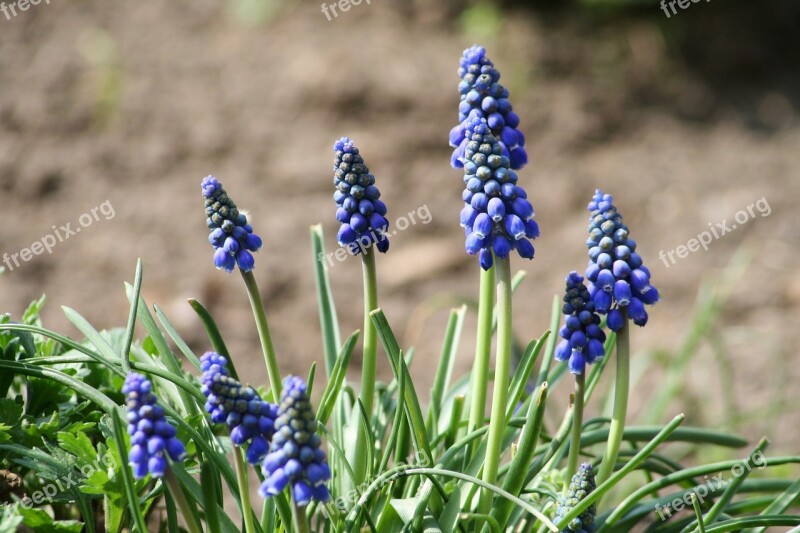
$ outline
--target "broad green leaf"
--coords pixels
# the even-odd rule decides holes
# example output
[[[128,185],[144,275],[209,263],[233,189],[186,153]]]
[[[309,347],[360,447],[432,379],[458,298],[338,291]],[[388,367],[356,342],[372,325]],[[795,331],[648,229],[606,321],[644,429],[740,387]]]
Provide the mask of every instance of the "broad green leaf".
[[[35,533],[80,533],[83,529],[83,524],[75,520],[71,520],[55,521],[45,510],[34,508],[29,509],[19,505],[17,511],[23,519],[23,524],[29,528]]]

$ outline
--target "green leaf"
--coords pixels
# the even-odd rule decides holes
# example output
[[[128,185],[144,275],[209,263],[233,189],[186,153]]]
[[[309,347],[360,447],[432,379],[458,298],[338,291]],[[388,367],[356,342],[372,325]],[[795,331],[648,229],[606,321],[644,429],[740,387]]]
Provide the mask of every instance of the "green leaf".
[[[23,405],[14,400],[6,398],[0,398],[0,423],[7,424],[11,427],[17,426],[19,424],[23,410]]]
[[[550,335],[550,331],[546,331],[538,341],[533,341],[528,345],[517,369],[514,373],[510,388],[508,408],[506,414],[506,421],[511,419],[521,399],[529,380],[539,354],[544,346]]]
[[[703,522],[708,525],[713,524],[725,509],[737,492],[750,473],[754,465],[752,458],[757,454],[763,454],[763,450],[769,445],[769,441],[764,437],[757,445],[753,451],[739,464],[743,469],[741,475],[735,476],[733,480],[728,484],[723,493],[708,512],[702,518]]]
[[[596,487],[592,493],[582,500],[569,512],[564,516],[559,519],[559,525],[569,524],[571,520],[578,516],[599,499],[629,473],[636,468],[662,443],[675,431],[685,418],[684,413],[677,416],[628,462],[619,470],[614,473],[605,481]],[[619,506],[617,510],[622,509]]]
[[[124,463],[120,469],[124,482],[124,487],[127,495],[128,507],[133,518],[137,533],[147,533],[146,523],[142,511],[142,506],[137,494],[132,473],[129,467]],[[125,447],[125,433],[121,415],[118,409],[114,409],[111,413],[112,420],[118,454],[119,457],[126,457],[127,453]]]
[[[185,468],[181,465],[173,464],[171,468],[175,475],[190,497],[196,502],[204,502],[204,497],[203,489],[197,481],[189,475]],[[219,526],[224,533],[239,533],[239,529],[234,524],[224,511],[216,503],[212,512],[218,515],[219,519]]]
[[[403,499],[392,499],[389,503],[394,508],[404,525],[410,524],[415,517],[416,510],[421,504],[425,504],[430,496],[430,494],[426,494]],[[426,511],[423,518],[422,527],[421,531],[428,533],[442,533],[442,529],[429,511]]]
[[[331,373],[331,377],[323,393],[317,415],[319,422],[325,424],[328,420],[336,402],[346,374],[352,354],[360,333],[359,331],[355,331],[347,340],[343,346],[341,351],[335,362],[334,367]]]
[[[28,509],[22,506],[18,506],[17,511],[23,519],[23,524],[34,531],[34,533],[80,533],[83,529],[83,524],[78,521],[74,520],[54,521],[46,511],[34,508]]]
[[[412,435],[417,449],[425,453],[428,460],[432,461],[433,457],[417,394],[414,388],[408,369],[401,353],[395,337],[382,310],[379,308],[370,313],[371,318],[380,338],[386,353],[389,358],[396,380],[404,372],[406,381],[403,402],[412,431]]]
[[[201,466],[201,479],[203,510],[204,508],[207,528],[209,533],[221,533],[219,508],[220,498],[217,492],[217,485],[213,468],[213,463],[205,461]],[[240,453],[237,449],[233,453]]]
[[[800,498],[800,479],[798,479],[779,496],[772,501],[764,510],[760,515],[773,515],[782,514]],[[764,528],[757,530],[757,533],[762,533],[766,530]]]
[[[142,283],[143,264],[141,258],[137,258],[137,263],[133,288],[133,297],[130,303],[130,309],[123,348],[120,353],[123,369],[126,373],[130,371],[130,351],[135,330],[137,311],[137,307],[139,303]]]
[[[461,501],[461,488],[456,485],[453,491],[449,496],[449,499],[442,512],[439,517],[438,522],[444,532],[454,532],[459,516]]]
[[[458,309],[451,310],[439,361],[431,391],[429,414],[429,437],[434,438],[438,428],[438,422],[443,406],[443,400],[445,393],[449,388],[455,362],[455,357],[457,352],[467,308],[464,304]]]
[[[66,306],[62,306],[62,310],[68,319],[92,344],[98,351],[101,356],[97,361],[104,364],[120,375],[125,375],[119,368],[115,367],[112,363],[120,361],[119,355],[114,350],[105,338],[84,318],[74,310]]]
[[[519,496],[523,487],[528,466],[533,462],[534,453],[541,429],[543,421],[548,389],[548,385],[545,381],[540,387],[535,402],[531,402],[528,411],[525,425],[520,436],[518,448],[512,460],[503,485],[504,490],[515,496]],[[491,511],[491,516],[496,519],[501,529],[504,528],[513,508],[509,500],[500,500]]]
[[[26,364],[6,361],[0,361],[0,369],[7,369],[19,374],[48,379],[56,382],[72,390],[90,400],[102,408],[107,412],[110,412],[117,407],[109,398],[93,388],[81,382],[62,372],[56,370],[44,368],[40,368]]]
[[[329,280],[327,269],[323,261],[325,254],[324,238],[322,226],[318,224],[310,227],[312,246],[312,257],[314,261],[315,282],[322,334],[326,373],[330,379],[333,374],[337,354],[341,345],[337,314]]]
[[[90,438],[84,433],[74,434],[63,432],[59,432],[57,436],[60,447],[78,458],[82,464],[91,464],[98,459],[98,454],[94,447]]]
[[[201,365],[199,360],[186,343],[180,336],[177,331],[162,310],[156,305],[154,305],[156,316],[159,320],[167,333],[179,349],[195,368],[199,370]]]
[[[149,310],[147,303],[143,298],[139,297],[137,308],[137,316],[144,327],[155,346],[160,357],[160,360],[171,373],[178,377],[183,377],[183,373],[181,369],[180,364],[172,351],[158,327]],[[177,391],[180,398],[182,405],[185,414],[192,415],[199,413],[196,403],[192,399],[191,395],[185,390],[180,387]],[[133,302],[134,294],[134,288],[126,283],[126,290],[128,295],[129,301]]]
[[[194,299],[189,299],[188,302],[200,319],[207,334],[213,350],[228,359],[229,363],[229,369],[232,375],[235,379],[239,380],[238,374],[219,330],[213,318],[204,306]]]
[[[23,313],[20,321],[24,324],[36,326],[41,326],[40,315],[42,309],[46,301],[46,295],[42,295],[39,299],[31,302]]]
[[[761,516],[730,519],[706,528],[706,533],[718,533],[740,531],[745,528],[752,527],[776,527],[783,526],[787,527],[794,526],[800,526],[800,517],[796,516],[773,516]],[[790,533],[798,530],[795,527]]]

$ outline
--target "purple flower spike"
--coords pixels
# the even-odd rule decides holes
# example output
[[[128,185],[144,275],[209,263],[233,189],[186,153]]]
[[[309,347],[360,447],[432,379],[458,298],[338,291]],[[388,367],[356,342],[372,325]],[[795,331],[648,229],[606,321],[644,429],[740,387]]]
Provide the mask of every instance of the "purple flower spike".
[[[486,271],[493,265],[493,257],[506,258],[513,249],[524,259],[533,259],[534,248],[529,240],[539,236],[539,227],[533,219],[534,211],[525,191],[517,185],[517,175],[511,168],[508,156],[503,155],[503,147],[491,130],[484,118],[472,117],[465,126],[464,181],[466,188],[462,197],[466,204],[461,213],[460,220],[466,234],[465,249],[470,255],[479,254],[479,264]]]
[[[465,148],[469,140],[466,134],[468,122],[474,118],[484,119],[501,146],[501,153],[509,158],[510,168],[516,170],[522,168],[528,160],[525,148],[525,137],[518,128],[519,118],[512,108],[509,98],[509,91],[499,83],[500,73],[486,56],[485,48],[475,45],[463,51],[458,73],[461,79],[459,90],[461,97],[459,108],[459,124],[450,131],[449,142],[454,149],[451,161],[453,168],[460,168],[464,167]]]
[[[624,325],[622,310],[627,310],[627,315],[636,325],[643,326],[647,323],[648,316],[644,305],[654,305],[659,299],[659,293],[650,281],[650,271],[642,263],[642,259],[636,252],[637,244],[629,236],[629,231],[613,203],[613,197],[609,194],[604,194],[598,189],[588,207],[590,212],[589,235],[587,241],[589,260],[586,276],[589,281],[589,289],[597,311],[602,314],[608,313],[607,324],[612,331],[619,331]]]
[[[268,444],[273,435],[278,407],[261,399],[252,388],[244,386],[228,374],[226,358],[215,352],[207,352],[200,358],[202,374],[202,385],[201,390],[207,399],[205,409],[211,416],[211,420],[216,423],[226,423],[230,430],[231,441],[237,446],[248,445],[247,458],[251,464],[256,464],[262,460],[268,451]]]
[[[215,266],[228,272],[232,272],[237,265],[244,272],[251,271],[254,267],[254,258],[251,252],[257,251],[262,245],[262,239],[255,234],[245,215],[239,211],[236,205],[229,197],[216,178],[210,175],[203,179],[201,186],[204,198],[208,227],[211,231],[209,241],[215,250],[214,259]]]
[[[155,477],[162,477],[168,467],[167,456],[174,461],[182,461],[186,455],[185,446],[176,436],[176,429],[166,420],[164,409],[157,404],[157,398],[152,392],[152,383],[139,373],[131,372],[126,378],[122,391],[126,396],[128,431],[131,436],[132,446],[128,455],[129,462],[132,467],[135,479],[144,478],[148,472]]]
[[[341,224],[338,234],[338,241],[341,246],[345,246],[352,255],[357,255],[365,251],[374,244],[380,253],[385,253],[389,247],[387,235],[389,223],[386,217],[387,210],[385,205],[379,198],[381,193],[375,185],[375,177],[370,172],[358,150],[349,138],[343,137],[334,144],[335,157],[334,168],[334,185],[336,189],[334,199],[338,207],[336,217]]]
[[[584,284],[584,278],[574,271],[566,277],[566,289],[563,303],[562,312],[565,316],[565,325],[560,332],[562,339],[555,352],[555,358],[560,361],[568,362],[570,372],[579,375],[584,373],[586,364],[592,364],[604,356],[603,344],[606,338],[605,334],[599,326],[601,320],[595,309],[595,304],[588,290]],[[603,291],[599,294],[608,294]]]
[[[281,493],[286,487],[290,487],[292,496],[297,506],[306,506],[313,500],[324,502],[331,498],[325,484],[331,479],[331,472],[321,447],[321,439],[317,433],[317,423],[314,411],[307,395],[306,383],[298,377],[290,376],[285,379],[270,453],[265,458],[263,464],[265,479],[259,491],[263,498],[267,498]]]

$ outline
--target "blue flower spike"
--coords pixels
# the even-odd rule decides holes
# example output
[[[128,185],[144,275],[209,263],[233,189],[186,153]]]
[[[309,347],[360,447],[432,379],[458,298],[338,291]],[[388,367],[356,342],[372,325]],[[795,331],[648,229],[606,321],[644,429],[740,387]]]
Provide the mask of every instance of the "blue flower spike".
[[[593,492],[596,487],[593,467],[591,463],[582,463],[577,472],[572,478],[566,493],[562,498],[556,512],[556,522],[567,514],[584,499]],[[581,514],[570,522],[565,528],[561,530],[561,533],[593,533],[596,529],[595,519],[596,509],[596,504],[593,504]]]
[[[527,163],[527,154],[524,147],[526,139],[519,129],[519,116],[513,111],[509,98],[509,91],[499,83],[500,73],[486,56],[485,48],[475,45],[463,51],[458,73],[461,78],[459,89],[461,101],[459,107],[459,124],[450,131],[450,145],[455,147],[451,161],[453,168],[463,168],[467,140],[466,131],[469,120],[476,117],[485,119],[493,134],[501,144],[503,154],[509,158],[511,169],[518,170]]]
[[[555,357],[559,361],[568,362],[570,372],[577,375],[583,374],[587,364],[592,364],[604,356],[604,344],[606,336],[600,326],[601,318],[595,311],[595,307],[588,290],[584,284],[584,278],[574,271],[566,277],[566,288],[562,310],[565,317],[565,324],[560,331],[561,341],[556,348]]]
[[[202,391],[207,399],[205,408],[214,423],[225,423],[230,430],[231,441],[237,446],[248,445],[246,457],[249,463],[256,464],[266,456],[274,432],[278,409],[277,405],[262,400],[252,388],[243,385],[228,374],[226,357],[214,352],[207,352],[200,358],[202,375]]]
[[[628,316],[637,326],[644,326],[649,318],[644,305],[653,305],[659,301],[659,292],[650,282],[650,272],[636,252],[637,243],[629,237],[629,230],[613,203],[612,195],[603,193],[598,189],[588,207],[590,214],[588,246],[589,264],[586,271],[586,277],[589,281],[589,291],[597,312],[608,315],[607,322],[611,331],[619,331],[623,326],[623,318],[622,309],[627,309]]]
[[[251,252],[256,252],[262,245],[262,239],[254,233],[252,226],[248,223],[246,215],[240,211],[224,190],[218,180],[213,176],[209,175],[202,180],[202,191],[205,201],[207,224],[210,231],[209,241],[215,250],[214,257],[214,262],[217,269],[223,269],[227,272],[232,272],[237,265],[243,272],[250,272],[254,267],[254,258]]]
[[[539,226],[533,219],[534,211],[525,190],[517,185],[518,177],[511,168],[508,156],[503,155],[503,147],[491,131],[485,119],[474,117],[467,123],[464,165],[464,182],[466,187],[462,195],[465,205],[461,212],[460,221],[466,236],[465,249],[471,255],[478,254],[481,267],[487,271],[493,264],[493,255],[505,259],[513,249],[523,258],[532,259],[534,255],[534,247],[530,241],[539,235]]]
[[[158,405],[158,401],[152,390],[152,382],[141,375],[132,371],[126,378],[122,390],[126,396],[128,431],[131,437],[131,447],[128,457],[135,479],[141,479],[149,473],[154,477],[162,477],[168,467],[167,457],[174,461],[182,461],[186,455],[185,446],[176,436],[176,428],[166,420],[164,409]]]
[[[326,460],[324,451],[320,448],[321,439],[317,433],[317,423],[314,411],[307,395],[307,386],[303,380],[295,376],[290,376],[285,379],[270,452],[264,460],[263,467],[265,478],[259,492],[265,499],[279,494],[288,486],[296,506],[307,506],[313,499],[323,503],[330,499],[330,494],[326,484],[331,478],[331,472]]]
[[[337,236],[338,243],[347,248],[353,256],[365,251],[374,244],[380,252],[385,253],[389,247],[389,241],[386,234],[389,224],[386,218],[387,207],[380,199],[380,192],[375,183],[375,177],[370,172],[358,150],[349,138],[343,137],[334,143],[335,159],[333,168],[335,192],[333,197],[337,205],[336,219],[341,223]]]

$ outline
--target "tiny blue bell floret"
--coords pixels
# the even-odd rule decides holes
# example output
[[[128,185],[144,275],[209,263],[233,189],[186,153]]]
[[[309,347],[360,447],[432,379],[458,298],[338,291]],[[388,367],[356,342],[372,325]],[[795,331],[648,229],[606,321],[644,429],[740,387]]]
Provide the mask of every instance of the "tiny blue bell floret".
[[[215,352],[207,352],[201,357],[202,385],[201,390],[207,399],[205,408],[214,423],[224,423],[229,427],[231,440],[236,447],[248,444],[247,459],[252,465],[262,460],[268,451],[270,441],[274,432],[278,409],[277,405],[262,400],[251,387],[244,386],[229,374],[227,368],[227,358]]]
[[[539,235],[539,226],[533,219],[534,211],[525,190],[517,185],[518,178],[515,172],[511,170],[508,156],[503,155],[503,148],[491,131],[485,119],[475,117],[468,121],[466,128],[466,143],[464,157],[464,182],[466,187],[462,195],[465,205],[461,212],[460,221],[466,236],[465,249],[471,255],[478,254],[481,267],[486,270],[492,267],[493,255],[505,259],[513,249],[523,258],[532,259],[534,255],[534,248],[530,241]]]
[[[636,252],[636,242],[629,237],[629,231],[613,203],[612,195],[603,193],[598,189],[588,207],[590,214],[588,246],[589,250],[589,264],[586,271],[586,277],[589,281],[589,291],[597,312],[608,315],[607,324],[612,331],[619,331],[624,325],[623,315],[620,309],[626,308],[628,316],[636,325],[643,326],[647,323],[648,316],[644,305],[654,305],[659,299],[659,292],[650,282],[650,272]]]
[[[142,375],[132,372],[126,378],[122,391],[126,396],[128,431],[131,437],[131,447],[128,458],[136,480],[145,477],[148,472],[155,477],[163,476],[168,465],[167,456],[174,461],[182,461],[186,455],[185,446],[176,436],[176,429],[166,419],[164,409],[158,405],[156,396],[152,393],[152,383]]]
[[[563,301],[562,312],[565,317],[565,324],[560,331],[561,341],[556,348],[555,357],[558,361],[568,362],[570,372],[577,375],[583,374],[587,364],[592,364],[604,356],[604,344],[606,336],[600,326],[601,321],[600,317],[595,311],[594,303],[591,298],[589,291],[583,283],[584,279],[578,273],[573,271],[566,277],[566,289]]]
[[[336,219],[341,223],[337,236],[338,243],[347,248],[352,255],[358,255],[374,244],[380,252],[385,253],[389,247],[389,241],[386,233],[389,225],[386,215],[387,211],[386,205],[380,200],[380,192],[375,184],[375,177],[370,172],[358,150],[349,138],[343,137],[334,143],[335,159],[333,168],[335,192],[333,197],[337,205]]]
[[[205,199],[205,205],[208,227],[211,231],[208,239],[215,250],[214,261],[217,268],[231,273],[236,265],[244,272],[251,271],[254,267],[254,258],[251,252],[257,251],[262,245],[262,239],[253,232],[252,226],[248,223],[246,215],[239,211],[236,205],[229,197],[217,179],[210,175],[202,180],[202,192]]]
[[[493,134],[501,145],[503,154],[509,158],[510,168],[516,170],[522,168],[527,162],[527,154],[524,147],[526,138],[518,128],[520,118],[512,109],[509,99],[509,91],[499,83],[500,73],[486,56],[485,48],[475,45],[463,51],[458,73],[461,78],[459,89],[461,97],[459,108],[459,124],[450,131],[450,145],[455,147],[451,160],[453,168],[462,168],[467,141],[466,130],[468,121],[476,117],[485,119]]]
[[[279,495],[288,485],[296,505],[301,506],[309,505],[312,499],[324,503],[331,498],[326,483],[331,479],[331,472],[326,460],[324,451],[320,448],[321,439],[317,433],[317,423],[314,411],[307,395],[307,386],[303,380],[295,376],[290,376],[285,379],[273,438],[270,451],[263,463],[265,479],[259,491],[263,498]]]
[[[566,494],[562,497],[556,512],[556,523],[589,495],[593,492],[596,487],[593,467],[591,463],[582,463],[577,472],[572,478]],[[581,514],[570,522],[565,528],[561,530],[561,533],[593,533],[596,529],[595,519],[596,511],[596,505],[592,504]]]

